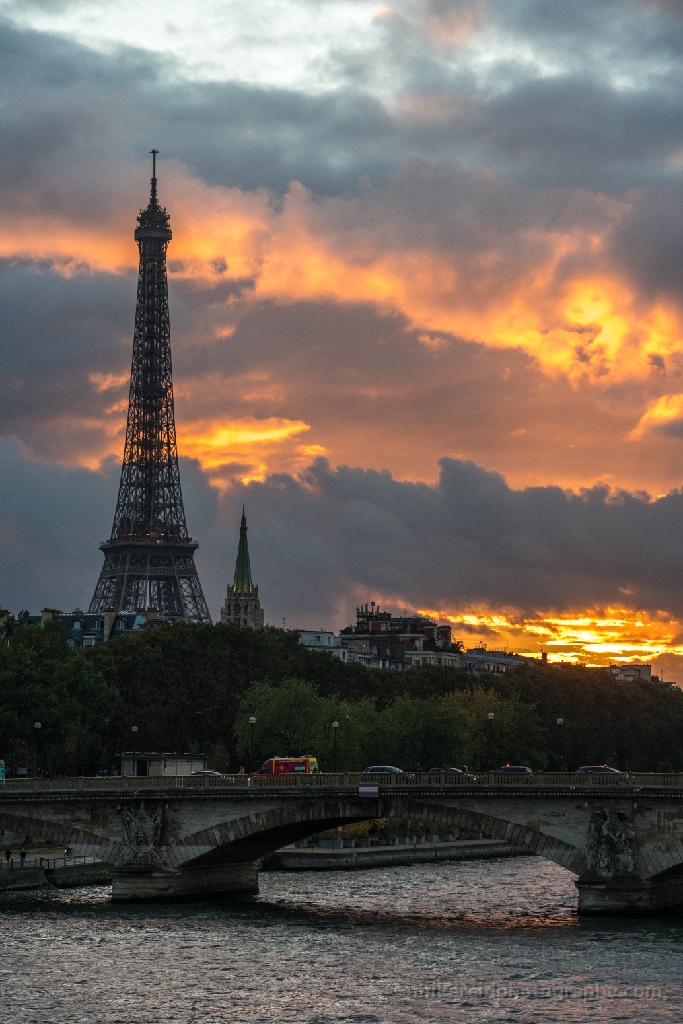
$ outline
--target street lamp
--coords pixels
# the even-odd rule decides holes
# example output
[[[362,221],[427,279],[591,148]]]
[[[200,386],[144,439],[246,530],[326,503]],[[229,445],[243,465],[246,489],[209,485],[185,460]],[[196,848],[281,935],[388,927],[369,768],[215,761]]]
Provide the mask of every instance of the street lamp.
[[[200,739],[201,753],[204,753],[204,711],[198,711],[197,714],[200,720]]]
[[[337,773],[337,737],[339,725],[338,721],[334,720],[332,724],[334,740],[334,772]]]
[[[556,721],[558,728],[558,759],[559,771],[562,771],[562,763],[563,759],[562,750],[562,726],[564,721],[563,718],[558,717]]]
[[[489,754],[490,770],[493,770],[493,727],[494,713],[490,711],[487,716],[489,727]]]
[[[252,715],[249,719],[249,721],[251,728],[251,752],[250,757],[252,766],[254,763],[254,728],[256,721],[256,717]]]
[[[34,722],[33,743],[33,778],[37,777],[37,761],[38,741],[39,731],[41,728],[41,722],[37,721]]]
[[[137,770],[136,757],[137,751],[135,750],[138,728],[137,726],[132,726],[131,730],[133,735],[133,744],[134,748],[133,753],[133,767],[132,774],[137,777]]]

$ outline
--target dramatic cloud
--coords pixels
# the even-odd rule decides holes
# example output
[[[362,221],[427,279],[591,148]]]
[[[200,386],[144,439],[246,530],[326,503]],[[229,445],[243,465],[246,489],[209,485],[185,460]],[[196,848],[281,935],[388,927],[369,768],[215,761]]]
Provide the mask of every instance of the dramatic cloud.
[[[333,472],[325,460],[317,460],[301,480],[280,476],[246,486],[243,493],[258,522],[277,511],[295,550],[305,550],[305,537],[312,536],[319,546],[320,588],[333,565],[340,593],[351,587],[357,594],[375,590],[384,600],[436,608],[442,612],[486,604],[529,614],[541,611],[570,612],[580,607],[610,607],[625,602],[653,614],[660,610],[674,617],[683,615],[683,600],[675,585],[683,566],[683,496],[678,491],[659,499],[596,487],[577,494],[553,486],[512,490],[498,473],[488,472],[469,462],[443,459],[437,485],[394,480],[390,473],[341,467]],[[316,577],[316,558],[306,558],[294,581],[303,588]]]
[[[683,117],[683,25],[678,4],[643,0],[402,0],[382,6],[362,0],[255,0],[248,11],[213,0],[136,4],[129,0],[0,0],[0,301],[3,307],[0,430],[11,481],[0,495],[22,537],[1,580],[6,604],[85,603],[110,519],[125,425],[136,274],[135,213],[146,200],[150,147],[160,148],[160,193],[171,214],[170,297],[179,445],[202,560],[209,551],[207,585],[215,615],[229,571],[233,517],[246,487],[262,539],[264,592],[272,615],[305,624],[321,608],[338,626],[364,594],[449,615],[460,629],[570,645],[574,634],[589,652],[591,630],[648,655],[634,639],[643,628],[675,657],[683,404]],[[22,502],[24,492],[62,516],[71,487],[82,488],[89,522],[52,533]],[[75,530],[78,553],[54,540]],[[327,469],[316,457],[364,469]]]
[[[683,494],[675,491],[660,500],[596,487],[578,494],[550,486],[512,490],[501,476],[464,461],[443,459],[436,485],[395,480],[388,472],[331,467],[320,458],[299,478],[283,474],[220,492],[210,487],[194,462],[183,459],[182,470],[189,527],[202,543],[196,559],[212,614],[217,618],[234,565],[241,502],[247,506],[253,569],[269,622],[341,627],[354,619],[355,604],[373,599],[396,609],[418,609],[449,620],[467,644],[482,637],[493,645],[516,640],[516,646],[536,654],[543,644],[552,656],[583,657],[599,662],[626,656],[667,657],[670,667],[683,658],[683,601],[677,583],[683,569]],[[6,538],[0,570],[24,605],[88,605],[100,566],[97,543],[109,525],[118,467],[110,464],[104,474],[26,461],[17,446],[7,442],[0,449],[0,469],[13,485],[1,495],[0,525]]]

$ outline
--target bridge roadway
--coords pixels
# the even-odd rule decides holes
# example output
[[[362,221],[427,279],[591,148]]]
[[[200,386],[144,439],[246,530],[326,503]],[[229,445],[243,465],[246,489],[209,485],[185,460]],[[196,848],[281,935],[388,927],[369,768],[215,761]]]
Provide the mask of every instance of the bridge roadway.
[[[581,913],[640,913],[683,907],[683,775],[581,775],[562,773],[460,776],[443,773],[367,774],[338,773],[304,776],[128,777],[0,780],[0,828],[42,841],[72,847],[75,852],[110,863],[114,876],[112,897],[116,900],[193,898],[258,892],[258,866],[265,855],[291,842],[343,824],[379,818],[413,819],[433,833],[475,830],[555,862],[576,875]],[[378,786],[377,795],[366,795],[365,786]]]

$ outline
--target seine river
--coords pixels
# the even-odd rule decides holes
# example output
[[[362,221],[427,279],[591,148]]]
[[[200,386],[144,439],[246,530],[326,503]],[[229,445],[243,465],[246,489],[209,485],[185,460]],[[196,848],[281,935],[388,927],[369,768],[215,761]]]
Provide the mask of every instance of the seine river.
[[[259,898],[221,905],[192,904],[133,907],[111,905],[107,888],[6,895],[0,901],[0,1021],[14,1024],[198,1024],[275,1022],[305,1024],[428,1022],[515,1022],[677,1022],[683,1020],[683,920],[576,920],[576,890],[571,875],[537,858],[410,866],[346,873],[262,874]]]

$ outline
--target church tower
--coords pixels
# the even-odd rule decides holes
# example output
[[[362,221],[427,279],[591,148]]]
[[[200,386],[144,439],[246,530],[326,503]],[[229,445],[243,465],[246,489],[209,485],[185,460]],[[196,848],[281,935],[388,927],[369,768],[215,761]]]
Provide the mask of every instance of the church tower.
[[[258,586],[253,584],[252,580],[248,547],[246,518],[243,507],[240,531],[240,536],[233,585],[228,585],[225,605],[221,609],[221,622],[225,624],[229,623],[254,628],[262,628],[264,624],[264,612],[261,608],[258,595]]]

